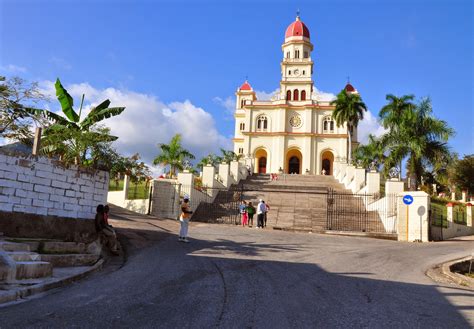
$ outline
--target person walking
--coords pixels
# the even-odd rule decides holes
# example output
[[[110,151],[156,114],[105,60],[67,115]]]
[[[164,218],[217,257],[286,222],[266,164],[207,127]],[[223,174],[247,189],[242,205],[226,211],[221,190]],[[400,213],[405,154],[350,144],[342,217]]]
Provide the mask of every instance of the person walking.
[[[253,225],[253,218],[256,210],[252,203],[253,202],[249,202],[249,203],[247,207],[248,221],[249,227],[252,227]]]
[[[189,200],[189,196],[185,195],[183,199],[181,206],[180,225],[179,241],[182,242],[188,243],[190,241],[187,239],[189,222],[192,213],[194,212],[190,210]]]
[[[257,228],[263,228],[264,222],[264,218],[266,210],[266,206],[263,200],[261,198],[260,201],[258,205],[257,206]]]

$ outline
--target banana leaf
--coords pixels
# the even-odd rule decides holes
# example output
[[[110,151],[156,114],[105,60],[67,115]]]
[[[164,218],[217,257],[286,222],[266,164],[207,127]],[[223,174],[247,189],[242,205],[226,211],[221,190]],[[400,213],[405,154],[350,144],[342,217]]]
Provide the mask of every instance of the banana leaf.
[[[75,123],[79,122],[79,115],[74,111],[73,106],[73,99],[69,94],[66,89],[62,86],[59,79],[57,79],[55,84],[56,94],[57,98],[61,105],[63,113],[64,113],[69,120],[75,122]]]

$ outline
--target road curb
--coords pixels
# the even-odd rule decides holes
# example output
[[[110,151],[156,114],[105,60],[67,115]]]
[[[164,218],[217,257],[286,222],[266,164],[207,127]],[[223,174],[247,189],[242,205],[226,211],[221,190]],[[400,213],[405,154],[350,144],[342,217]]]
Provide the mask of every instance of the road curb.
[[[461,286],[466,289],[473,290],[474,292],[474,286],[471,280],[463,275],[456,273],[451,272],[450,267],[454,264],[461,262],[467,261],[471,259],[471,256],[467,256],[460,258],[456,259],[443,263],[437,265],[431,268],[426,271],[426,275],[435,281],[440,282],[444,280],[448,280],[448,282]]]
[[[60,287],[79,280],[85,277],[90,274],[102,269],[104,263],[104,259],[99,259],[94,265],[80,273],[59,279],[54,280],[50,282],[37,284],[27,287],[18,288],[8,292],[5,294],[0,295],[0,305],[5,303],[14,301],[43,292]]]

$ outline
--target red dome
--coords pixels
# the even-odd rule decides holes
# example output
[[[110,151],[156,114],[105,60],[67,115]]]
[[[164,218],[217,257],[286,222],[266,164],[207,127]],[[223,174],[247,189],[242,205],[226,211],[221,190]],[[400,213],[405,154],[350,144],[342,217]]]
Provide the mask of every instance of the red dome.
[[[244,90],[248,91],[253,89],[252,88],[248,82],[246,80],[241,86],[239,89],[240,91]]]
[[[288,38],[297,36],[301,36],[305,37],[310,38],[310,35],[309,30],[304,23],[300,20],[299,16],[296,16],[296,21],[289,25],[287,29],[286,28],[285,38]]]
[[[357,90],[349,83],[347,83],[344,89],[345,89],[346,92],[354,92]]]

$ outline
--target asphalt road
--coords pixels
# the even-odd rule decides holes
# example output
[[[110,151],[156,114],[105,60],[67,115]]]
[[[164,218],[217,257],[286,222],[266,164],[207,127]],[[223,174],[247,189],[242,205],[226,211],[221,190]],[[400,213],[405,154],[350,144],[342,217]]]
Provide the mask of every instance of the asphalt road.
[[[178,223],[171,221],[146,219],[121,215],[114,222],[124,238],[129,256],[122,268],[111,267],[82,281],[25,302],[0,308],[0,328],[267,328],[470,328],[474,326],[474,292],[463,287],[440,286],[424,275],[425,270],[434,264],[470,254],[474,249],[474,241],[454,241],[438,243],[416,244],[373,239],[284,232],[217,225],[197,224],[190,227],[191,244],[177,242]]]

